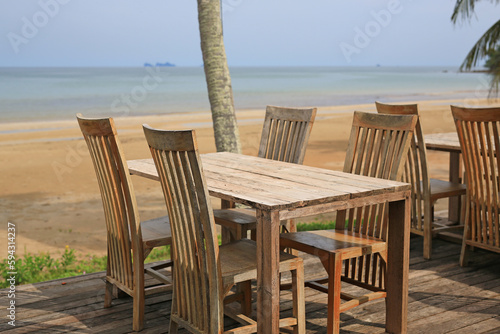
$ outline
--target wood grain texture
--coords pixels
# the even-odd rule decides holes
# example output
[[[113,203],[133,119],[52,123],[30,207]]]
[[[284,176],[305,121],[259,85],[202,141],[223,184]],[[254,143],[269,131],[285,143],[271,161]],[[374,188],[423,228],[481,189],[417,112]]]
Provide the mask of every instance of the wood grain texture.
[[[466,216],[460,264],[465,266],[467,262],[466,252],[468,248],[472,246],[500,253],[500,208],[499,164],[500,154],[500,108],[466,108],[451,106],[451,108],[462,150],[467,184]]]
[[[171,245],[171,238],[168,217],[161,217],[141,223],[127,164],[124,158],[113,120],[109,118],[99,119],[89,119],[77,114],[77,119],[86,142],[90,153],[100,188],[105,216],[107,232],[107,251],[108,259],[106,281],[105,307],[111,306],[114,286],[133,297],[133,329],[137,331],[142,329],[144,320],[144,300],[145,296],[144,277],[144,260],[154,247]],[[150,267],[149,271],[162,282],[155,290],[159,292],[171,289],[171,282],[156,274],[155,269]],[[148,293],[153,292],[150,288]]]
[[[418,118],[405,167],[404,180],[412,185],[412,210],[411,231],[424,237],[424,259],[430,259],[432,252],[432,242],[434,226],[433,223],[433,208],[435,203],[438,199],[464,195],[466,188],[464,184],[430,178],[427,156],[426,146],[421,125],[420,119]],[[392,115],[415,115],[419,117],[417,104],[400,105],[375,102],[378,113]]]
[[[201,156],[208,189],[210,195],[226,200],[249,205],[257,210],[257,253],[260,263],[257,267],[257,314],[263,332],[272,332],[279,322],[279,315],[276,311],[276,304],[279,291],[276,285],[280,279],[270,276],[276,273],[279,250],[273,238],[279,236],[280,220],[339,210],[343,210],[380,203],[406,200],[412,187],[405,183],[295,164],[224,152],[205,154]],[[139,161],[137,165],[133,160],[129,164],[131,172],[154,178],[159,174],[149,168],[152,162]],[[374,291],[366,301],[379,296],[384,291]],[[404,284],[399,283],[394,286],[404,289]],[[399,216],[398,223],[403,222],[406,218]],[[384,276],[375,278],[383,282]],[[410,227],[402,226],[403,231]],[[399,295],[408,293],[402,290]],[[399,307],[392,303],[390,307]],[[403,249],[409,245],[402,245]],[[400,279],[405,275],[398,275]],[[263,305],[270,305],[266,309]],[[401,311],[394,313],[401,315]]]
[[[340,313],[372,300],[386,297],[389,284],[391,285],[387,313],[388,318],[394,316],[394,320],[386,322],[386,330],[391,333],[406,333],[407,290],[408,266],[408,251],[400,251],[405,244],[399,236],[403,236],[403,241],[409,238],[410,209],[409,191],[406,191],[404,199],[390,202],[390,211],[387,201],[377,201],[376,196],[367,198],[363,206],[338,211],[335,230],[311,232],[300,232],[281,235],[280,246],[293,248],[319,257],[328,275],[327,286],[322,286],[323,280],[307,282],[307,286],[328,293],[328,333],[338,333]],[[376,177],[382,180],[400,180],[403,174],[418,116],[385,115],[355,112],[343,171],[357,176],[362,175]],[[361,287],[369,291],[361,296],[352,296],[341,292],[341,281]],[[388,277],[387,272],[389,266],[392,273],[393,277]],[[402,207],[392,203],[404,203]],[[347,299],[342,305],[340,299]]]
[[[307,145],[317,111],[316,108],[292,108],[271,106],[267,106],[265,118],[262,131],[258,154],[259,157],[280,161],[302,164],[304,159]],[[247,236],[247,231],[255,230],[256,226],[256,218],[248,221],[248,217],[255,216],[255,212],[246,212],[240,209],[222,209],[214,211],[215,222],[223,226],[230,231],[232,237],[227,240],[234,240]],[[283,231],[296,230],[295,222],[293,221],[282,221]],[[255,211],[250,208],[245,211]]]
[[[219,247],[215,225],[206,182],[199,155],[194,131],[165,131],[153,129],[145,125],[144,131],[161,183],[172,229],[172,257],[174,264],[174,290],[171,315],[170,332],[174,334],[179,326],[183,327],[194,333],[224,333],[224,298],[235,284],[258,278],[257,272],[261,269],[258,255],[260,251],[255,242],[244,239]],[[271,259],[269,267],[275,270],[272,276],[265,273],[258,277],[279,277],[278,273],[282,271],[292,271],[292,275],[296,278],[294,288],[302,291],[294,295],[295,317],[283,320],[276,319],[276,331],[281,323],[294,327],[296,333],[303,333],[305,329],[305,313],[303,303],[303,273],[296,272],[303,269],[302,259],[276,251],[276,258]],[[254,333],[261,327],[245,315],[228,312],[227,315],[233,316],[246,325],[236,329],[231,329],[230,333]],[[242,301],[243,309],[249,308],[250,302],[244,299],[251,296],[242,288],[242,296],[237,298]],[[278,293],[274,295],[277,300],[278,310],[275,314],[279,312],[279,283]],[[269,315],[258,315],[259,321]]]
[[[460,245],[438,239],[434,240],[435,249],[440,251],[430,261],[422,258],[422,238],[410,238],[410,271],[409,275],[410,289],[408,299],[408,333],[446,334],[500,333],[500,260],[498,254],[479,249],[471,254],[471,266],[461,268],[457,260],[460,253]],[[16,327],[8,325],[7,321],[0,323],[0,332],[5,333],[94,333],[124,334],[132,332],[132,298],[114,299],[114,307],[103,309],[105,271],[44,282],[16,286]],[[340,333],[360,333],[385,334],[386,306],[382,299],[361,307],[354,308],[340,315]],[[171,292],[145,296],[146,321],[142,334],[167,333],[171,306]],[[306,289],[307,311],[306,333],[311,334],[327,334],[327,295],[312,289]],[[323,266],[316,257],[306,255],[304,259],[305,271],[309,277],[324,277]],[[280,312],[283,316],[292,316],[293,308],[290,291],[281,291]],[[6,300],[10,289],[1,289],[0,299]],[[235,323],[227,319],[228,330]],[[154,280],[148,279],[146,285],[153,284]],[[252,293],[256,294],[256,286],[252,285]],[[187,330],[179,329],[179,333],[186,334]],[[6,316],[5,309],[0,314]],[[344,292],[354,293],[353,289]]]
[[[460,153],[461,151],[460,143],[457,132],[451,132],[449,133],[438,133],[428,134],[423,137],[425,141],[427,150],[428,149],[449,152],[455,152]]]

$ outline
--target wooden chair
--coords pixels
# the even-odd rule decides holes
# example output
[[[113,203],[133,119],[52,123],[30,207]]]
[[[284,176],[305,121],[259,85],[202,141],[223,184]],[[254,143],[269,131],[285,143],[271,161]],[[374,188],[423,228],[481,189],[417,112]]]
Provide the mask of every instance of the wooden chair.
[[[336,225],[335,230],[287,233],[281,234],[280,247],[290,247],[319,257],[329,277],[305,282],[306,286],[328,293],[328,308],[327,333],[339,333],[340,313],[372,300],[386,297],[385,281],[386,277],[388,212],[387,204],[379,204],[337,212]],[[401,180],[418,116],[385,115],[355,112],[343,172],[393,180]],[[341,281],[358,286],[369,292],[359,297],[341,291]],[[341,299],[348,300],[341,304]]]
[[[460,143],[465,169],[467,189],[466,198],[466,214],[460,263],[461,267],[467,264],[466,252],[468,247],[476,247],[500,253],[500,204],[499,163],[500,153],[500,107],[482,108],[466,108],[455,106],[451,107]]]
[[[202,169],[194,131],[167,131],[155,130],[144,124],[144,131],[158,172],[171,222],[173,239],[172,254],[174,265],[174,289],[171,313],[170,333],[176,333],[179,325],[194,333],[222,333],[224,329],[223,315],[224,317],[223,302],[224,298],[235,284],[256,278],[256,243],[245,238],[219,247],[208,191]],[[280,325],[293,327],[295,333],[305,333],[305,318],[303,286],[303,259],[282,252],[280,259],[280,272],[291,270],[294,289],[293,294],[294,318],[281,319]],[[231,333],[243,332],[248,333],[256,331],[256,323],[252,319],[241,314],[231,313],[235,318],[245,326],[231,330]]]
[[[122,153],[121,145],[112,118],[94,119],[83,118],[79,113],[77,118],[92,159],[99,185],[104,209],[107,232],[107,252],[108,260],[106,274],[106,286],[104,307],[110,307],[113,296],[119,292],[113,290],[118,289],[133,297],[133,330],[138,331],[143,328],[145,295],[157,292],[172,290],[172,285],[169,279],[157,270],[170,265],[170,262],[155,266],[145,267],[144,260],[154,247],[171,245],[171,237],[169,220],[167,216],[141,222],[138,211],[135,196],[126,161]],[[163,284],[151,287],[145,287],[145,273],[159,280]]]
[[[267,106],[258,154],[259,157],[288,162],[302,164],[303,162],[310,133],[313,125],[317,109],[315,108],[309,108],[303,109]],[[223,206],[221,210],[214,210],[214,214],[215,222],[227,229],[231,233],[230,238],[225,238],[224,243],[233,240],[237,240],[247,236],[247,231],[255,231],[256,221],[255,210],[242,208],[232,208],[232,204],[223,202]],[[295,221],[281,222],[285,231],[296,231]]]
[[[432,252],[432,238],[439,232],[457,228],[457,226],[446,226],[433,221],[433,210],[435,202],[439,199],[465,195],[466,190],[466,186],[463,184],[430,178],[428,170],[426,148],[422,130],[420,120],[418,119],[410,149],[404,176],[404,181],[412,184],[412,209],[411,232],[423,236],[424,240],[423,255],[424,259],[430,259]],[[403,115],[418,115],[418,109],[417,104],[399,105],[392,105],[375,102],[377,110],[380,114]]]

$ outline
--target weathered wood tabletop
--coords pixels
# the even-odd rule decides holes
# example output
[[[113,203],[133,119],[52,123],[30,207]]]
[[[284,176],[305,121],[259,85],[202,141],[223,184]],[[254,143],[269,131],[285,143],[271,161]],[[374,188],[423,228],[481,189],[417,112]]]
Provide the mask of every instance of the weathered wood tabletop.
[[[223,152],[221,153],[201,154],[205,177],[210,195],[226,200],[249,205],[257,210],[257,244],[258,250],[257,311],[258,329],[259,333],[278,333],[279,309],[279,230],[280,220],[295,218],[378,203],[389,202],[389,214],[387,284],[386,330],[390,333],[406,333],[409,257],[410,185],[403,183],[295,164],[281,162],[255,157]],[[128,161],[129,169],[132,174],[158,180],[157,172],[152,159]]]
[[[448,133],[436,133],[425,135],[424,138],[427,149],[444,151],[447,152],[455,152],[460,153],[461,151],[460,143],[458,138],[458,134],[455,132]]]

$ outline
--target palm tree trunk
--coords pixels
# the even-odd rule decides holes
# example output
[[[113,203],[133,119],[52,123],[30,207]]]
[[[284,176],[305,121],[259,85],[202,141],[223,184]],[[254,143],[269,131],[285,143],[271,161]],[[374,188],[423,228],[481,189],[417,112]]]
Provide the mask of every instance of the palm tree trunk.
[[[219,0],[198,0],[198,16],[204,67],[212,115],[216,148],[218,152],[225,151],[237,153],[241,153],[241,147],[239,137],[239,131],[237,126],[230,75],[227,63],[222,31],[221,10]]]

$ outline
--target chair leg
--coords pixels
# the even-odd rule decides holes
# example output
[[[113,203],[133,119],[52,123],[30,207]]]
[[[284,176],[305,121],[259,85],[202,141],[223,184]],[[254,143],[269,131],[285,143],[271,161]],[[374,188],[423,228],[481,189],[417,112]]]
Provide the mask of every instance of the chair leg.
[[[170,319],[169,330],[169,334],[177,334],[178,328],[178,324],[177,322],[173,320],[172,316],[173,314],[177,314],[177,305],[176,294],[175,289],[173,289],[172,294],[171,306],[170,313]],[[175,280],[174,283],[175,285]]]
[[[177,334],[178,328],[178,324],[176,322],[171,319],[170,321],[169,332],[171,334]]]
[[[256,232],[256,229],[252,229],[251,232],[251,240],[256,241],[256,234],[257,236]]]
[[[305,304],[304,281],[304,270],[302,261],[298,261],[296,269],[291,271],[292,279],[292,286],[293,308],[293,315],[297,320],[297,325],[293,329],[294,334],[306,334],[305,311]]]
[[[252,313],[252,304],[251,285],[251,281],[246,281],[238,284],[238,289],[240,293],[242,293],[243,299],[242,297],[241,304],[241,312],[246,316],[250,317]]]
[[[282,232],[294,233],[292,232],[297,232],[297,227],[295,219],[289,219],[285,225],[283,230],[285,230]],[[293,248],[288,248],[290,249],[284,250],[288,253],[295,256],[298,256],[299,251]]]
[[[138,261],[134,257],[134,274],[133,281],[134,279],[133,302],[133,330],[138,331],[142,330],[144,325],[145,294],[144,271],[144,265],[143,261]]]
[[[328,260],[328,271],[329,275],[328,284],[328,304],[327,327],[327,333],[339,333],[340,321],[340,306],[341,284],[342,258],[338,254],[330,253]]]
[[[106,282],[105,291],[104,304],[104,308],[106,308],[110,307],[112,302],[113,296],[113,291],[114,285],[111,283],[107,281]]]
[[[467,249],[468,247],[466,243],[466,240],[470,240],[471,236],[471,234],[468,223],[472,224],[472,222],[470,222],[470,217],[474,212],[474,206],[470,205],[470,201],[466,206],[465,215],[464,222],[465,220],[464,227],[464,228],[462,240],[462,245],[460,259],[460,263],[459,261],[461,267],[467,266]]]
[[[432,249],[432,231],[433,221],[429,219],[426,217],[424,217],[424,229],[423,242],[423,258],[427,260],[431,259]]]
[[[144,289],[139,290],[136,288],[134,292],[133,303],[133,330],[135,331],[139,331],[143,330],[144,322],[145,296]]]
[[[460,259],[460,266],[463,267],[467,266],[468,262],[467,264],[467,250],[468,246],[467,246],[465,241],[465,237],[464,235],[464,240],[462,241],[462,245]]]
[[[232,232],[229,228],[222,226],[221,229],[221,243],[224,244],[230,243],[233,239]]]

